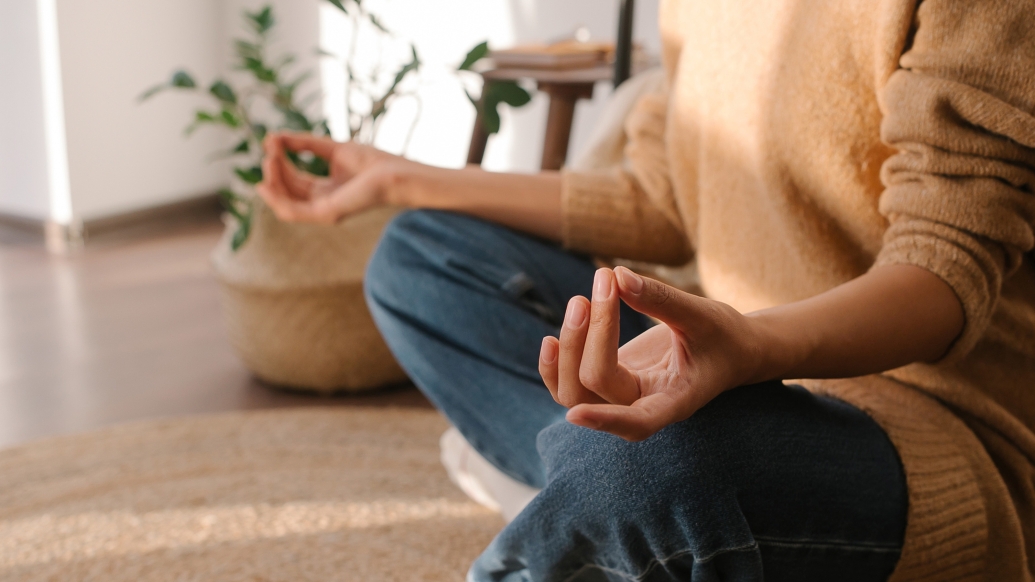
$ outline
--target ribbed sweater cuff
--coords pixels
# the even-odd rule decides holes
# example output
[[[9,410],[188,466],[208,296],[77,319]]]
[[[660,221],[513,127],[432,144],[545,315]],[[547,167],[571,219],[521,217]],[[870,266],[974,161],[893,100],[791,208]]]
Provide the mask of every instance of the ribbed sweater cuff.
[[[938,276],[953,290],[960,301],[965,315],[964,329],[942,361],[956,360],[966,355],[983,335],[989,322],[998,293],[1002,267],[991,252],[977,239],[967,236],[948,226],[924,220],[913,219],[894,223],[887,231],[883,247],[873,267],[896,264],[908,264],[923,268]]]
[[[567,248],[599,256],[632,259],[665,264],[684,264],[690,257],[685,235],[666,218],[662,212],[652,206],[648,198],[628,175],[619,169],[586,172],[562,171],[562,210],[563,214],[562,241]]]

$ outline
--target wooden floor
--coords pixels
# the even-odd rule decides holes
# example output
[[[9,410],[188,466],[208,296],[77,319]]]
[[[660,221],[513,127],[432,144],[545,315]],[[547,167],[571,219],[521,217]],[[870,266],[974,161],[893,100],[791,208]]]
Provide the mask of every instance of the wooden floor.
[[[0,446],[137,419],[233,410],[293,406],[431,406],[415,388],[404,387],[363,396],[316,397],[278,391],[253,379],[231,351],[222,326],[217,286],[207,259],[223,228],[216,216],[208,215],[125,229],[91,239],[84,250],[67,257],[48,256],[36,236],[0,226]]]

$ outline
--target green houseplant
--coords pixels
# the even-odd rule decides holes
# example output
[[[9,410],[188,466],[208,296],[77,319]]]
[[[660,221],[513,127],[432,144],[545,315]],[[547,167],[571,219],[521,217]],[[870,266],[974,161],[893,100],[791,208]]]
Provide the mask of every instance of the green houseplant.
[[[233,146],[215,157],[234,159],[233,174],[246,187],[262,181],[262,141],[269,130],[307,131],[323,136],[331,133],[326,120],[308,115],[305,111],[319,93],[300,96],[313,71],[292,71],[297,57],[290,54],[270,55],[270,41],[276,22],[272,7],[267,5],[257,12],[244,12],[243,17],[248,36],[234,41],[235,69],[246,74],[247,83],[239,85],[219,77],[206,87],[199,85],[194,75],[184,70],[176,70],[167,81],[152,87],[141,95],[140,102],[168,90],[204,92],[212,99],[212,107],[198,109],[186,130],[187,136],[202,126],[221,127],[233,136]],[[344,13],[351,21],[351,43],[342,63],[348,80],[345,100],[348,138],[363,143],[373,143],[381,122],[394,101],[403,98],[417,98],[414,88],[422,63],[413,43],[399,40],[360,0],[326,0]],[[463,85],[466,95],[478,112],[488,135],[500,130],[499,104],[504,103],[517,108],[527,104],[532,97],[515,82],[493,82],[477,98],[470,92],[470,80]],[[405,45],[410,58],[392,70],[379,60],[364,70],[355,62],[358,53],[357,40],[363,27],[393,43]],[[225,208],[236,222],[237,228],[231,242],[233,250],[239,249],[249,237],[254,216],[254,201],[250,191],[230,187],[219,191]],[[472,77],[473,68],[489,54],[488,42],[482,42],[471,49],[456,70],[458,75]],[[317,175],[327,175],[327,161],[314,156],[289,154],[298,168]],[[410,136],[418,119],[414,118],[410,128]]]
[[[266,6],[256,12],[245,12],[243,16],[248,37],[234,40],[235,69],[245,73],[248,83],[237,86],[225,79],[216,79],[204,89],[188,71],[176,70],[169,80],[151,88],[141,95],[142,102],[165,90],[206,91],[212,102],[211,108],[198,109],[186,131],[188,135],[203,126],[221,127],[233,136],[234,146],[216,157],[234,159],[233,173],[244,186],[258,184],[262,179],[261,161],[263,156],[262,141],[268,131],[281,129],[312,132],[318,135],[330,135],[326,120],[306,115],[307,106],[319,95],[315,93],[299,97],[312,75],[311,71],[292,71],[296,57],[290,54],[270,55],[270,39],[276,22],[272,7]],[[412,60],[402,66],[384,88],[377,86],[378,79],[363,85],[351,81],[349,89],[363,94],[369,101],[366,111],[354,112],[350,109],[350,139],[371,140],[376,133],[370,130],[386,112],[404,83],[418,72],[421,65],[415,48],[411,43]],[[253,196],[227,187],[220,192],[224,206],[238,224],[231,243],[235,251],[249,238],[254,214]],[[362,19],[372,24],[385,35],[390,35],[377,18],[363,9],[357,1],[328,0],[358,23]],[[299,168],[317,175],[327,175],[327,162],[317,157],[291,154],[292,160]],[[376,89],[382,89],[379,95],[372,95]]]
[[[330,135],[328,122],[305,113],[317,93],[306,91],[310,72],[295,70],[293,56],[269,54],[276,21],[271,7],[243,14],[248,37],[234,41],[236,80],[220,78],[203,87],[186,71],[176,71],[169,80],[142,94],[144,100],[167,90],[204,92],[211,105],[196,111],[186,133],[205,127],[219,128],[234,136],[228,148],[215,156],[232,160],[235,185],[219,193],[230,217],[223,239],[213,251],[212,260],[223,295],[223,313],[230,342],[243,362],[256,376],[278,386],[321,392],[361,391],[406,379],[382,340],[364,303],[362,284],[363,270],[385,225],[397,211],[389,208],[367,211],[333,226],[282,223],[249,188],[262,180],[262,140],[268,131],[284,129]],[[347,138],[371,144],[388,110],[399,99],[414,98],[422,63],[413,44],[397,38],[358,0],[326,0],[348,15],[355,40],[361,27],[390,43],[409,57],[392,63],[367,62],[367,68],[358,65],[356,45],[341,59],[347,78]],[[468,94],[493,132],[499,129],[496,109],[500,103],[522,104],[528,95],[515,84],[510,90],[488,89],[480,99]],[[328,162],[312,155],[291,155],[292,162],[309,173],[326,175]],[[456,74],[471,77],[471,68],[489,52],[484,42],[471,50]]]

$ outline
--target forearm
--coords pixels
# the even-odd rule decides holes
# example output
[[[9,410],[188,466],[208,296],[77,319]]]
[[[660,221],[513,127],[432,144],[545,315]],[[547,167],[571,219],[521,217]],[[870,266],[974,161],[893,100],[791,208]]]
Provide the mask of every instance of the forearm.
[[[963,328],[964,318],[961,304],[952,289],[937,276],[921,268],[908,265],[894,265],[878,268],[856,279],[813,298],[749,314],[760,334],[758,368],[752,380],[851,377],[884,371],[919,361],[935,361],[946,353]]]
[[[424,208],[457,211],[495,222],[540,237],[560,242],[562,226],[561,195],[561,180],[558,172],[544,172],[537,174],[518,174],[494,173],[471,167],[458,170],[439,168],[411,162],[405,162],[386,169],[385,199],[388,204],[410,208]]]

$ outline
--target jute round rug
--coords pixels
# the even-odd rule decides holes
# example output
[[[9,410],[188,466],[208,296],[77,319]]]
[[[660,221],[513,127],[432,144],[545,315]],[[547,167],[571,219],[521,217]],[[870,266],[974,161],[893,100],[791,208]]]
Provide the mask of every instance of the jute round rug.
[[[361,409],[297,409],[240,413],[136,423],[77,436],[53,438],[0,452],[0,580],[207,581],[461,581],[471,562],[502,527],[501,518],[469,500],[450,483],[438,460],[438,437],[448,425],[436,412],[423,410],[367,408]]]

